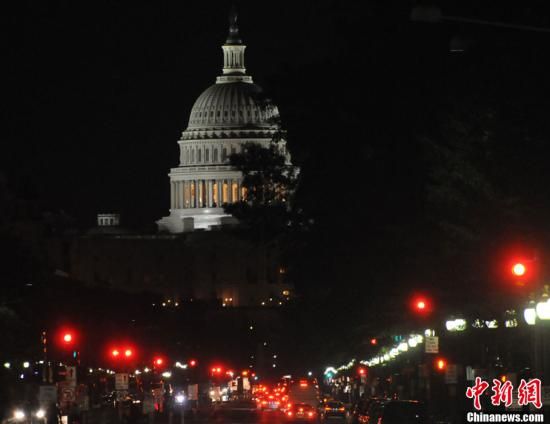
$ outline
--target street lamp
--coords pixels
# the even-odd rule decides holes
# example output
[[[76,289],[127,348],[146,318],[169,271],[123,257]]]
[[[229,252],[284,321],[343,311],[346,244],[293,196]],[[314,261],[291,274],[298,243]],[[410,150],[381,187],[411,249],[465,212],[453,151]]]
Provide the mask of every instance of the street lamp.
[[[536,308],[536,315],[538,319],[543,320],[550,320],[550,298],[549,300],[547,295],[541,301],[537,303]]]

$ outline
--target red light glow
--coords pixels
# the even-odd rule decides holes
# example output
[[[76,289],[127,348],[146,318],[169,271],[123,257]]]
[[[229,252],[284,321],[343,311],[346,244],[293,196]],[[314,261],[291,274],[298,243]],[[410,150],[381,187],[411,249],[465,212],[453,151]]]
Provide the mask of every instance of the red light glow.
[[[526,268],[524,264],[520,263],[517,263],[513,265],[512,269],[512,273],[516,276],[520,277],[525,275],[527,269]]]
[[[125,352],[125,356],[128,358],[132,356],[133,355],[133,351],[130,349],[126,349]]]
[[[65,343],[69,343],[72,342],[73,338],[72,334],[71,333],[67,333],[63,335],[63,340]]]

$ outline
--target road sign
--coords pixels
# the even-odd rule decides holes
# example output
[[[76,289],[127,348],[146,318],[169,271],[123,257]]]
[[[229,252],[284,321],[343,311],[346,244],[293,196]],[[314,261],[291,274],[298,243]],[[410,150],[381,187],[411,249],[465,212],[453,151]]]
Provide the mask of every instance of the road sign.
[[[439,338],[436,336],[429,336],[425,337],[425,353],[431,353],[435,354],[439,353]]]
[[[116,373],[115,376],[115,388],[117,391],[120,390],[128,390],[129,381],[129,377],[128,373]]]
[[[39,386],[39,394],[38,398],[40,403],[42,404],[57,403],[57,389],[55,385],[47,385],[43,386]]]

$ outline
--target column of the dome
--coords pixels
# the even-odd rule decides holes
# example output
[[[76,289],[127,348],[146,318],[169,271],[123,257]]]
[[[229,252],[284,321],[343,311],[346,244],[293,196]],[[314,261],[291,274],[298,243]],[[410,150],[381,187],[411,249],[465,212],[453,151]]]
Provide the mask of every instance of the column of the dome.
[[[174,209],[175,206],[174,205],[175,191],[174,182],[171,182],[170,184],[171,190],[170,201],[171,209]]]
[[[207,181],[207,207],[212,207],[212,202],[213,204],[212,197],[212,181],[213,180],[209,179]]]
[[[193,206],[194,208],[198,208],[199,206],[199,180],[194,180],[195,188],[195,194],[193,197],[194,204]]]
[[[233,181],[234,180],[230,179],[228,181],[228,203],[233,203]]]
[[[183,208],[184,197],[183,192],[183,181],[179,181],[178,184],[178,192],[179,204],[178,208],[181,209]]]
[[[242,201],[241,190],[241,179],[238,179],[237,182],[237,202],[238,202]]]

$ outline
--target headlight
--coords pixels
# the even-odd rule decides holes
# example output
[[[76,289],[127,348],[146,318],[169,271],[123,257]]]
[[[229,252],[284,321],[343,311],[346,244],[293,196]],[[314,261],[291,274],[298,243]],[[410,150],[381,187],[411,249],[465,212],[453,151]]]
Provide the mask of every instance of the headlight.
[[[25,413],[21,410],[15,410],[14,413],[14,419],[19,420],[23,420],[25,417]]]
[[[185,396],[182,394],[180,394],[175,396],[176,403],[180,404],[184,403],[185,399]]]
[[[46,414],[45,410],[41,409],[40,409],[35,413],[36,417],[40,419],[45,418]]]

